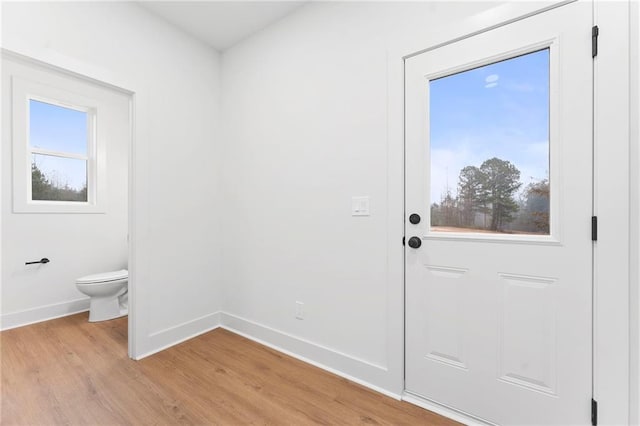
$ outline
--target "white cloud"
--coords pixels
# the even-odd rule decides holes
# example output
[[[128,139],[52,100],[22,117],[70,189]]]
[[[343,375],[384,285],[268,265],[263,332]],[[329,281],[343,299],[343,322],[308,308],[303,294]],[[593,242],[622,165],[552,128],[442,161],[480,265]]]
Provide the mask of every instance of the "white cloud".
[[[499,75],[497,74],[491,74],[485,78],[485,82],[487,83],[491,83],[496,82],[499,80]]]
[[[492,88],[497,86],[498,85],[499,75],[497,74],[491,74],[485,78],[485,88]]]

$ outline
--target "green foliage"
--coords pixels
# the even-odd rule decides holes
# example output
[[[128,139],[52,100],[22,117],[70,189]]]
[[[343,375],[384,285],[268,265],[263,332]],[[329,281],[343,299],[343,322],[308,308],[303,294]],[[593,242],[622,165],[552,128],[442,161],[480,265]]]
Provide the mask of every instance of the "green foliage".
[[[444,224],[453,224],[457,225],[459,216],[458,211],[457,201],[455,197],[454,198],[448,190],[443,198],[442,198],[440,206],[441,215],[441,219]]]
[[[87,189],[86,184],[82,189],[78,190],[71,188],[66,183],[62,186],[58,186],[49,181],[41,170],[37,166],[34,162],[31,166],[32,186],[32,200],[61,201],[74,201],[87,202]]]
[[[480,167],[466,166],[460,171],[457,188],[457,196],[452,196],[448,189],[441,198],[440,202],[431,205],[431,226],[446,226],[472,228],[503,232],[549,233],[549,183],[547,179],[529,184],[522,192],[518,193],[523,184],[520,180],[520,171],[511,162],[494,157],[483,162]],[[520,202],[515,198],[518,194],[520,198]]]
[[[441,226],[443,223],[441,216],[440,207],[438,203],[434,203],[431,205],[430,212],[430,222],[432,226]]]
[[[549,215],[550,197],[549,180],[545,179],[541,181],[529,184],[525,190],[526,196],[525,213],[530,216],[530,220],[533,224],[538,232],[549,233],[549,227],[550,219]]]
[[[481,212],[486,212],[486,203],[484,198],[483,183],[483,178],[481,170],[474,166],[466,166],[460,171],[458,187],[458,205],[460,212],[460,217],[461,225],[466,226],[473,226],[476,213]]]
[[[518,210],[518,205],[514,197],[516,191],[521,187],[520,176],[520,172],[512,163],[494,157],[484,162],[480,167],[481,184],[480,182],[481,193],[480,196],[485,205],[491,205],[491,224],[489,229],[495,231],[502,230],[503,224],[510,222],[514,219],[514,215]]]

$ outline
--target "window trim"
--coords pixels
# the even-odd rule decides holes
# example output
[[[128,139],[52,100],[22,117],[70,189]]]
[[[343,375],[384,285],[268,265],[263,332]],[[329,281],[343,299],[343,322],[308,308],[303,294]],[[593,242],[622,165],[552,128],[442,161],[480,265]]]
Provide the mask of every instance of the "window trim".
[[[429,185],[427,206],[429,213],[426,218],[427,228],[422,238],[436,240],[457,240],[491,242],[502,242],[544,245],[561,245],[563,240],[562,230],[560,220],[560,213],[562,209],[562,201],[557,190],[561,182],[561,160],[560,156],[562,139],[558,118],[554,115],[554,111],[559,111],[561,101],[559,89],[560,69],[559,53],[561,42],[561,36],[557,36],[550,39],[541,40],[511,51],[501,52],[495,55],[480,58],[462,65],[433,72],[425,75],[425,98],[429,99],[429,83],[434,80],[464,72],[477,68],[516,58],[544,50],[549,50],[549,135],[548,146],[549,172],[548,179],[550,188],[549,211],[549,234],[519,234],[464,232],[445,232],[433,231],[431,223],[431,193],[430,188],[431,176],[424,176]],[[428,148],[430,162],[431,143],[430,138]]]
[[[12,76],[12,99],[13,173],[13,213],[106,213],[106,180],[105,141],[98,133],[98,103],[94,100],[64,89]],[[30,100],[42,102],[87,113],[87,155],[31,147],[29,135]],[[70,201],[32,200],[31,162],[33,154],[47,155],[65,158],[86,160],[87,178],[87,201]]]

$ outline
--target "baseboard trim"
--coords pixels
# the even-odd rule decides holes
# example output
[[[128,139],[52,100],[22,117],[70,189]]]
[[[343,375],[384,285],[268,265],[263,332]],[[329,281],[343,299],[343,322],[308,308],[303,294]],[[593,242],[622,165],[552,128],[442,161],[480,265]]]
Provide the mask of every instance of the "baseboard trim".
[[[345,371],[353,371],[361,377],[380,377],[388,373],[386,368],[345,354],[286,333],[225,312],[220,312],[221,327],[227,330],[297,359],[359,384],[397,400],[401,400],[401,395],[390,391],[367,380],[359,378],[351,374],[345,373]]]
[[[84,298],[64,302],[41,306],[35,308],[4,314],[0,317],[0,330],[7,330],[28,325],[58,318],[87,311],[89,310],[89,298]]]
[[[220,312],[214,312],[186,322],[149,334],[148,339],[145,346],[154,348],[143,352],[142,354],[135,354],[134,359],[140,360],[154,354],[173,346],[213,330],[220,326]]]
[[[469,426],[496,426],[494,423],[488,422],[452,408],[436,403],[412,393],[405,391],[402,395],[402,400],[432,412]]]

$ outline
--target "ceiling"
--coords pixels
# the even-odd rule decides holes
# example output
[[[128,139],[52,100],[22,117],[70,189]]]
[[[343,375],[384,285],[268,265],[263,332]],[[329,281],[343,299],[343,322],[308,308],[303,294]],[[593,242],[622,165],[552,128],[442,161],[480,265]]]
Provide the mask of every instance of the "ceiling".
[[[307,1],[237,1],[140,1],[139,5],[198,39],[203,41],[221,52],[287,15]]]

